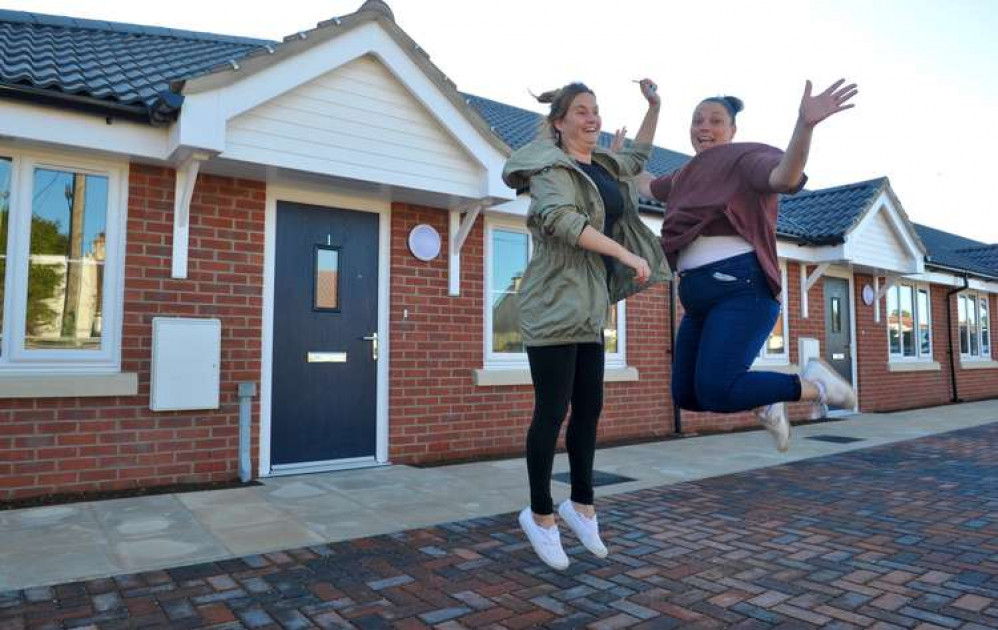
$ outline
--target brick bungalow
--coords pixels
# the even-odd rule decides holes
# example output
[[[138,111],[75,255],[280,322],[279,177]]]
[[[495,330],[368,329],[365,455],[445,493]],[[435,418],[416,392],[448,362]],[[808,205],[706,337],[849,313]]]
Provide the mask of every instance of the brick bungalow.
[[[515,288],[531,250],[523,220],[528,201],[501,183],[504,158],[536,132],[538,114],[460,92],[399,27],[384,2],[369,0],[358,10],[277,42],[0,10],[0,501],[34,495],[234,479],[238,472],[240,385],[250,410],[252,474],[265,476],[397,463],[428,463],[520,454],[532,402],[526,361],[516,333]],[[784,314],[757,360],[760,367],[791,371],[814,353],[830,359],[859,389],[858,411],[885,411],[998,396],[993,318],[998,292],[998,247],[910,223],[887,178],[798,194],[785,200],[779,223],[779,250],[785,273]],[[748,415],[677,414],[668,397],[673,286],[660,286],[613,308],[607,335],[607,402],[599,440],[602,444],[752,426]],[[657,148],[648,169],[659,175],[681,166],[689,156]],[[664,208],[651,202],[642,207],[648,224],[657,230]]]

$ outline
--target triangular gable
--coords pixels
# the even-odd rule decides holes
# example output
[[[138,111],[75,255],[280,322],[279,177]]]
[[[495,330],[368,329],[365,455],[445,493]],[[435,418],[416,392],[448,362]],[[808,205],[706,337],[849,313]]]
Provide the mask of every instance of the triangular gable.
[[[481,197],[484,168],[398,80],[380,60],[371,55],[366,55],[228,120],[225,149],[221,157],[361,180],[474,197]]]
[[[436,142],[449,135],[448,143],[461,148],[465,160],[479,170],[474,193],[465,185],[436,185],[423,181],[417,188],[475,198],[511,199],[515,195],[501,182],[501,169],[510,149],[489,129],[487,124],[464,100],[454,87],[397,25],[381,13],[364,11],[330,22],[276,47],[271,52],[251,56],[214,73],[187,82],[183,89],[186,99],[174,137],[174,152],[182,154],[194,150],[205,150],[225,156],[229,150],[229,123],[236,121],[235,127],[245,130],[245,114],[256,116],[271,103],[284,104],[328,81],[347,83],[350,75],[367,74],[364,80],[374,78],[374,90],[394,81],[390,91],[398,98],[403,91],[406,96],[400,106],[416,106],[433,120],[439,133]],[[373,182],[407,185],[392,179],[361,177]],[[357,177],[348,170],[333,173],[328,174]],[[251,157],[270,163],[259,151]],[[377,60],[381,70],[375,70],[371,60]],[[315,171],[305,160],[304,170]],[[386,102],[383,107],[390,110],[392,103]],[[237,134],[239,140],[245,140],[245,135]]]
[[[846,258],[856,266],[892,273],[906,274],[921,273],[924,269],[925,251],[914,229],[888,184],[873,201],[865,213],[846,234],[844,252]]]

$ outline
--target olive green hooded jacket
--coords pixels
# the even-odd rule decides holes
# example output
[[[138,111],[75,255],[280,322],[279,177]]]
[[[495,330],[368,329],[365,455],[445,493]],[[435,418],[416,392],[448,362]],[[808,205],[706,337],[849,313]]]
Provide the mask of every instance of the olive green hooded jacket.
[[[651,151],[651,144],[635,144],[617,154],[597,147],[591,158],[619,181],[624,204],[623,214],[614,227],[611,237],[630,251],[648,261],[651,269],[651,278],[642,285],[634,281],[634,271],[613,259],[609,273],[601,255],[584,249],[577,242],[587,224],[602,233],[604,226],[604,207],[596,185],[576,164],[574,160],[548,138],[539,138],[511,154],[504,168],[503,179],[511,187],[520,190],[530,187],[531,200],[527,220],[533,241],[533,255],[525,271],[519,290],[521,329],[526,346],[539,346],[578,343],[602,343],[604,325],[610,305],[659,282],[669,281],[672,277],[657,237],[639,218],[637,184],[632,178],[640,173]]]

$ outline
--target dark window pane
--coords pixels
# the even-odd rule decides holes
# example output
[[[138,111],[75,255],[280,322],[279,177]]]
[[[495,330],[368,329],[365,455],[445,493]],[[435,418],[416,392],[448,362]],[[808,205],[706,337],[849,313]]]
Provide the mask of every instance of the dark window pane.
[[[979,341],[979,320],[977,304],[978,304],[976,297],[970,297],[967,301],[968,334],[970,343],[969,353],[973,356],[980,356],[978,343]]]
[[[959,327],[960,349],[961,354],[968,354],[970,350],[967,316],[967,300],[966,296],[958,296],[958,317]]]
[[[914,311],[913,288],[909,286],[900,286],[900,318],[899,322],[901,334],[902,355],[911,357],[915,355],[914,332]]]
[[[894,287],[889,290],[887,294],[887,301],[889,348],[891,354],[901,354],[901,344],[900,325],[901,317],[899,307],[899,287]]]
[[[0,157],[0,341],[2,341],[4,333],[4,300],[6,279],[9,214],[11,167],[11,159]]]
[[[919,336],[919,346],[920,354],[925,357],[929,357],[931,353],[931,331],[930,326],[931,320],[929,306],[929,298],[927,290],[919,290],[918,295],[918,306],[917,313]]]
[[[980,319],[981,341],[981,355],[986,356],[990,355],[990,334],[989,307],[988,297],[986,296],[981,298],[980,303]]]

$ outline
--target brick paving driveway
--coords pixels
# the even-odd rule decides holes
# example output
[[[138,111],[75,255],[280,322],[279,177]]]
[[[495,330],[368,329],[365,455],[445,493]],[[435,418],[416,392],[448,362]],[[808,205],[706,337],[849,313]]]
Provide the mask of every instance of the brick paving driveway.
[[[0,630],[47,628],[469,628],[580,627],[603,628],[997,628],[998,617],[998,424],[735,475],[615,496],[601,501],[602,521],[612,556],[603,562],[590,557],[570,535],[563,534],[573,563],[566,572],[552,572],[538,562],[524,543],[512,515],[468,521],[398,534],[233,560],[0,594]]]

